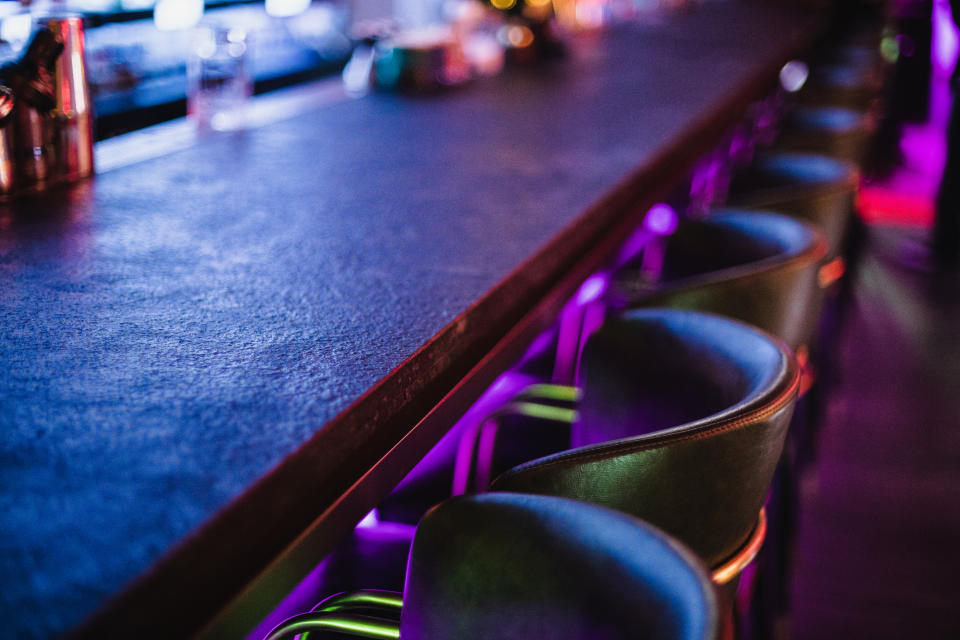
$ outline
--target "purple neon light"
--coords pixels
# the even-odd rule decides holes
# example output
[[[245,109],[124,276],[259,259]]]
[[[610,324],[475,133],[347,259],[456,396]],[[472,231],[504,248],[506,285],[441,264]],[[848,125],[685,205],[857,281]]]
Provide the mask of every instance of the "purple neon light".
[[[768,146],[774,142],[779,132],[779,124],[784,105],[784,91],[775,91],[772,96],[758,104],[757,113],[754,122],[754,130],[756,137],[756,145],[761,146]]]
[[[576,362],[582,327],[583,307],[576,304],[568,303],[561,312],[557,343],[557,349],[552,382],[556,384],[573,384]]]
[[[495,420],[487,420],[481,428],[477,448],[476,483],[475,487],[478,491],[487,489],[491,481],[490,474],[492,469],[498,425]]]
[[[574,298],[566,304],[560,314],[557,342],[557,349],[552,383],[568,385],[574,383],[578,358],[584,335],[584,317],[587,309],[595,305],[603,305],[602,301],[609,287],[611,275],[605,272],[599,272],[587,278],[581,286]]]
[[[650,231],[659,235],[667,235],[672,233],[676,230],[678,222],[678,216],[675,210],[670,205],[663,203],[652,206],[644,219],[644,226]]]
[[[579,385],[581,380],[580,364],[582,360],[581,356],[586,342],[589,337],[602,326],[606,316],[607,305],[601,303],[598,303],[587,306],[584,310],[580,340],[577,350],[575,371],[574,376],[574,384]]]
[[[689,212],[695,214],[701,214],[707,211],[712,204],[716,202],[723,196],[726,187],[724,174],[729,160],[726,150],[720,149],[702,159],[694,171],[691,183]]]
[[[934,68],[945,77],[951,76],[956,64],[958,49],[958,33],[951,17],[951,10],[947,0],[936,0],[933,4],[933,28],[932,59]]]
[[[664,238],[659,238],[655,241],[650,243],[644,253],[641,265],[641,271],[646,279],[652,282],[659,281],[662,273],[666,249],[666,243]]]
[[[642,225],[634,231],[624,243],[620,250],[614,265],[618,268],[631,261],[639,255],[651,237],[651,232]]]
[[[600,298],[604,293],[609,282],[609,277],[604,274],[597,273],[587,278],[580,287],[575,298],[577,304],[582,306]]]
[[[272,629],[285,620],[293,616],[310,610],[322,599],[329,596],[328,572],[332,559],[328,557],[315,567],[248,636],[245,640],[262,640]],[[401,523],[383,522],[374,527],[357,527],[355,535],[376,541],[404,539],[412,540],[416,526]]]
[[[501,407],[522,389],[536,382],[543,382],[529,375],[508,371],[500,376],[463,416],[450,431],[460,433],[454,464],[452,495],[461,495],[470,491],[469,481],[475,458],[478,436],[489,415]]]
[[[731,136],[728,150],[728,154],[731,159],[738,160],[745,154],[749,154],[750,150],[750,138],[746,133],[739,129]]]
[[[358,528],[374,528],[380,525],[379,517],[376,509],[372,509],[356,526]]]
[[[451,496],[464,495],[469,491],[469,482],[474,458],[476,435],[482,424],[478,422],[474,425],[470,425],[463,433],[459,442],[454,463],[453,483],[451,489]]]

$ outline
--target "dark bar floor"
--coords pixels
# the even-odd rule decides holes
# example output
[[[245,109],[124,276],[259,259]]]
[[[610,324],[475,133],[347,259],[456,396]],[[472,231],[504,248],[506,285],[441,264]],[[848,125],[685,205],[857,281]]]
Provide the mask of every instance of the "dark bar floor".
[[[960,638],[960,460],[960,360],[960,275],[940,275],[911,266],[924,231],[871,226],[835,353],[835,379],[819,441],[819,459],[805,484],[793,587],[792,635],[795,640],[841,638]]]
[[[897,161],[889,172],[867,180],[859,193],[859,212],[870,224],[835,349],[833,387],[819,439],[819,457],[804,486],[792,594],[792,637],[796,640],[846,638],[960,638],[960,388],[960,274],[937,273],[931,268],[928,248],[935,198],[945,163],[947,122],[950,114],[952,60],[937,59],[941,48],[935,45],[927,119],[901,124]],[[952,31],[948,16],[940,15],[940,26]]]

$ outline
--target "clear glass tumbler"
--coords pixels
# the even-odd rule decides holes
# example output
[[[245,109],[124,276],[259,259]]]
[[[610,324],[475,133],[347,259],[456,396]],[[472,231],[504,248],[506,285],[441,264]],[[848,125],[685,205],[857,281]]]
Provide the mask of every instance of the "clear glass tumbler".
[[[247,102],[252,93],[252,83],[249,71],[249,39],[247,33],[241,29],[222,26],[207,26],[196,29],[194,46],[188,64],[187,82],[188,112],[200,129],[222,131],[239,129],[245,127],[245,111]]]

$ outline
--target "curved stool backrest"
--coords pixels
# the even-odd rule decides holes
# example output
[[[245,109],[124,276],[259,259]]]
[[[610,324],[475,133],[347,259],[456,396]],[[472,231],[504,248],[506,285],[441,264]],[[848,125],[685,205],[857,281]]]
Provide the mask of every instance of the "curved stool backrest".
[[[714,637],[716,625],[716,605],[710,579],[692,554],[649,525],[609,510],[558,498],[500,493],[449,500],[427,514],[419,526],[411,551],[401,619],[401,638],[446,639],[530,639],[658,638],[695,639]]]
[[[838,254],[853,211],[853,201],[860,175],[855,165],[822,155],[785,153],[766,153],[758,155],[753,164],[735,174],[731,183],[728,204],[733,207],[772,210],[810,222],[826,236],[829,245],[828,258]]]
[[[719,622],[717,593],[700,560],[674,540],[646,523],[609,509],[555,497],[501,493],[451,498],[428,512],[418,525],[411,550],[403,596],[386,592],[361,592],[333,597],[321,602],[313,611],[287,620],[266,636],[270,640],[287,640],[306,632],[312,640],[329,631],[349,636],[406,640],[528,640],[535,637],[556,640],[624,640],[643,637],[653,640],[710,640],[718,636]]]
[[[862,110],[870,109],[879,96],[882,86],[882,78],[874,65],[855,62],[840,62],[842,63],[817,65],[810,71],[810,76],[804,87],[797,94],[798,101],[804,104],[823,106],[834,106]]]
[[[810,225],[783,215],[755,211],[721,210],[702,220],[685,220],[666,241],[663,268],[655,282],[651,282],[638,265],[628,264],[616,274],[613,286],[616,303],[628,307],[665,307],[703,311],[727,316],[755,326],[781,339],[794,348],[806,343],[812,330],[818,297],[817,272],[827,250],[827,244],[821,233]]]
[[[781,451],[798,386],[797,365],[786,346],[756,329],[728,319],[700,313],[660,309],[631,311],[609,322],[589,339],[583,354],[584,393],[578,422],[572,426],[572,443],[576,448],[519,465],[497,478],[493,490],[555,495],[578,499],[620,510],[652,523],[690,547],[713,568],[736,553],[754,529]]]
[[[799,106],[790,110],[784,119],[783,128],[775,143],[776,148],[780,151],[823,154],[838,159],[859,164],[863,159],[871,131],[866,113],[847,108],[816,106]]]
[[[859,70],[862,78],[874,78],[873,82],[879,85],[882,79],[891,63],[885,60],[881,52],[881,44],[882,34],[873,32],[842,37],[842,42],[829,47],[821,48],[814,52],[811,64],[815,69],[822,66],[833,67],[845,67]]]

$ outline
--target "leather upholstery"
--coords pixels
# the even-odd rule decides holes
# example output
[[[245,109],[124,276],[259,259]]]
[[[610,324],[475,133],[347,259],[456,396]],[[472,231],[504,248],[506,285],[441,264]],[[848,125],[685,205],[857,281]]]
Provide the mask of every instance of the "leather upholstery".
[[[835,158],[858,164],[862,161],[870,135],[867,116],[864,112],[846,108],[832,107],[798,106],[788,112],[783,123],[783,128],[775,143],[776,148],[780,151],[823,154]]]
[[[553,497],[500,493],[450,499],[429,512],[419,524],[409,561],[401,620],[401,640],[533,640],[606,640],[633,638],[697,640],[717,637],[717,597],[701,562],[682,546],[647,524],[607,509]]]
[[[580,419],[573,427],[571,450],[525,463],[503,474],[492,485],[493,490],[564,496],[607,506],[644,519],[682,541],[713,567],[732,555],[752,532],[782,449],[798,383],[797,364],[785,345],[749,326],[717,316],[676,310],[632,310],[608,322],[590,338],[583,352],[583,396]]]
[[[733,207],[771,210],[804,220],[817,226],[826,236],[829,245],[828,258],[836,257],[846,232],[853,209],[853,201],[860,174],[852,164],[821,155],[792,153],[767,153],[758,155],[753,164],[735,174],[731,183],[728,204]]]
[[[834,106],[862,110],[868,110],[878,96],[882,86],[882,78],[874,65],[847,62],[843,63],[818,65],[811,70],[809,79],[803,88],[796,94],[798,101],[804,104],[824,106]]]
[[[629,307],[665,307],[697,310],[720,314],[754,325],[796,347],[807,342],[813,329],[818,296],[817,269],[827,250],[826,241],[818,230],[800,221],[776,214],[749,211],[721,210],[704,220],[684,220],[672,235],[666,237],[663,270],[653,282],[636,263],[629,263],[615,276],[613,296],[621,298],[614,303]]]

